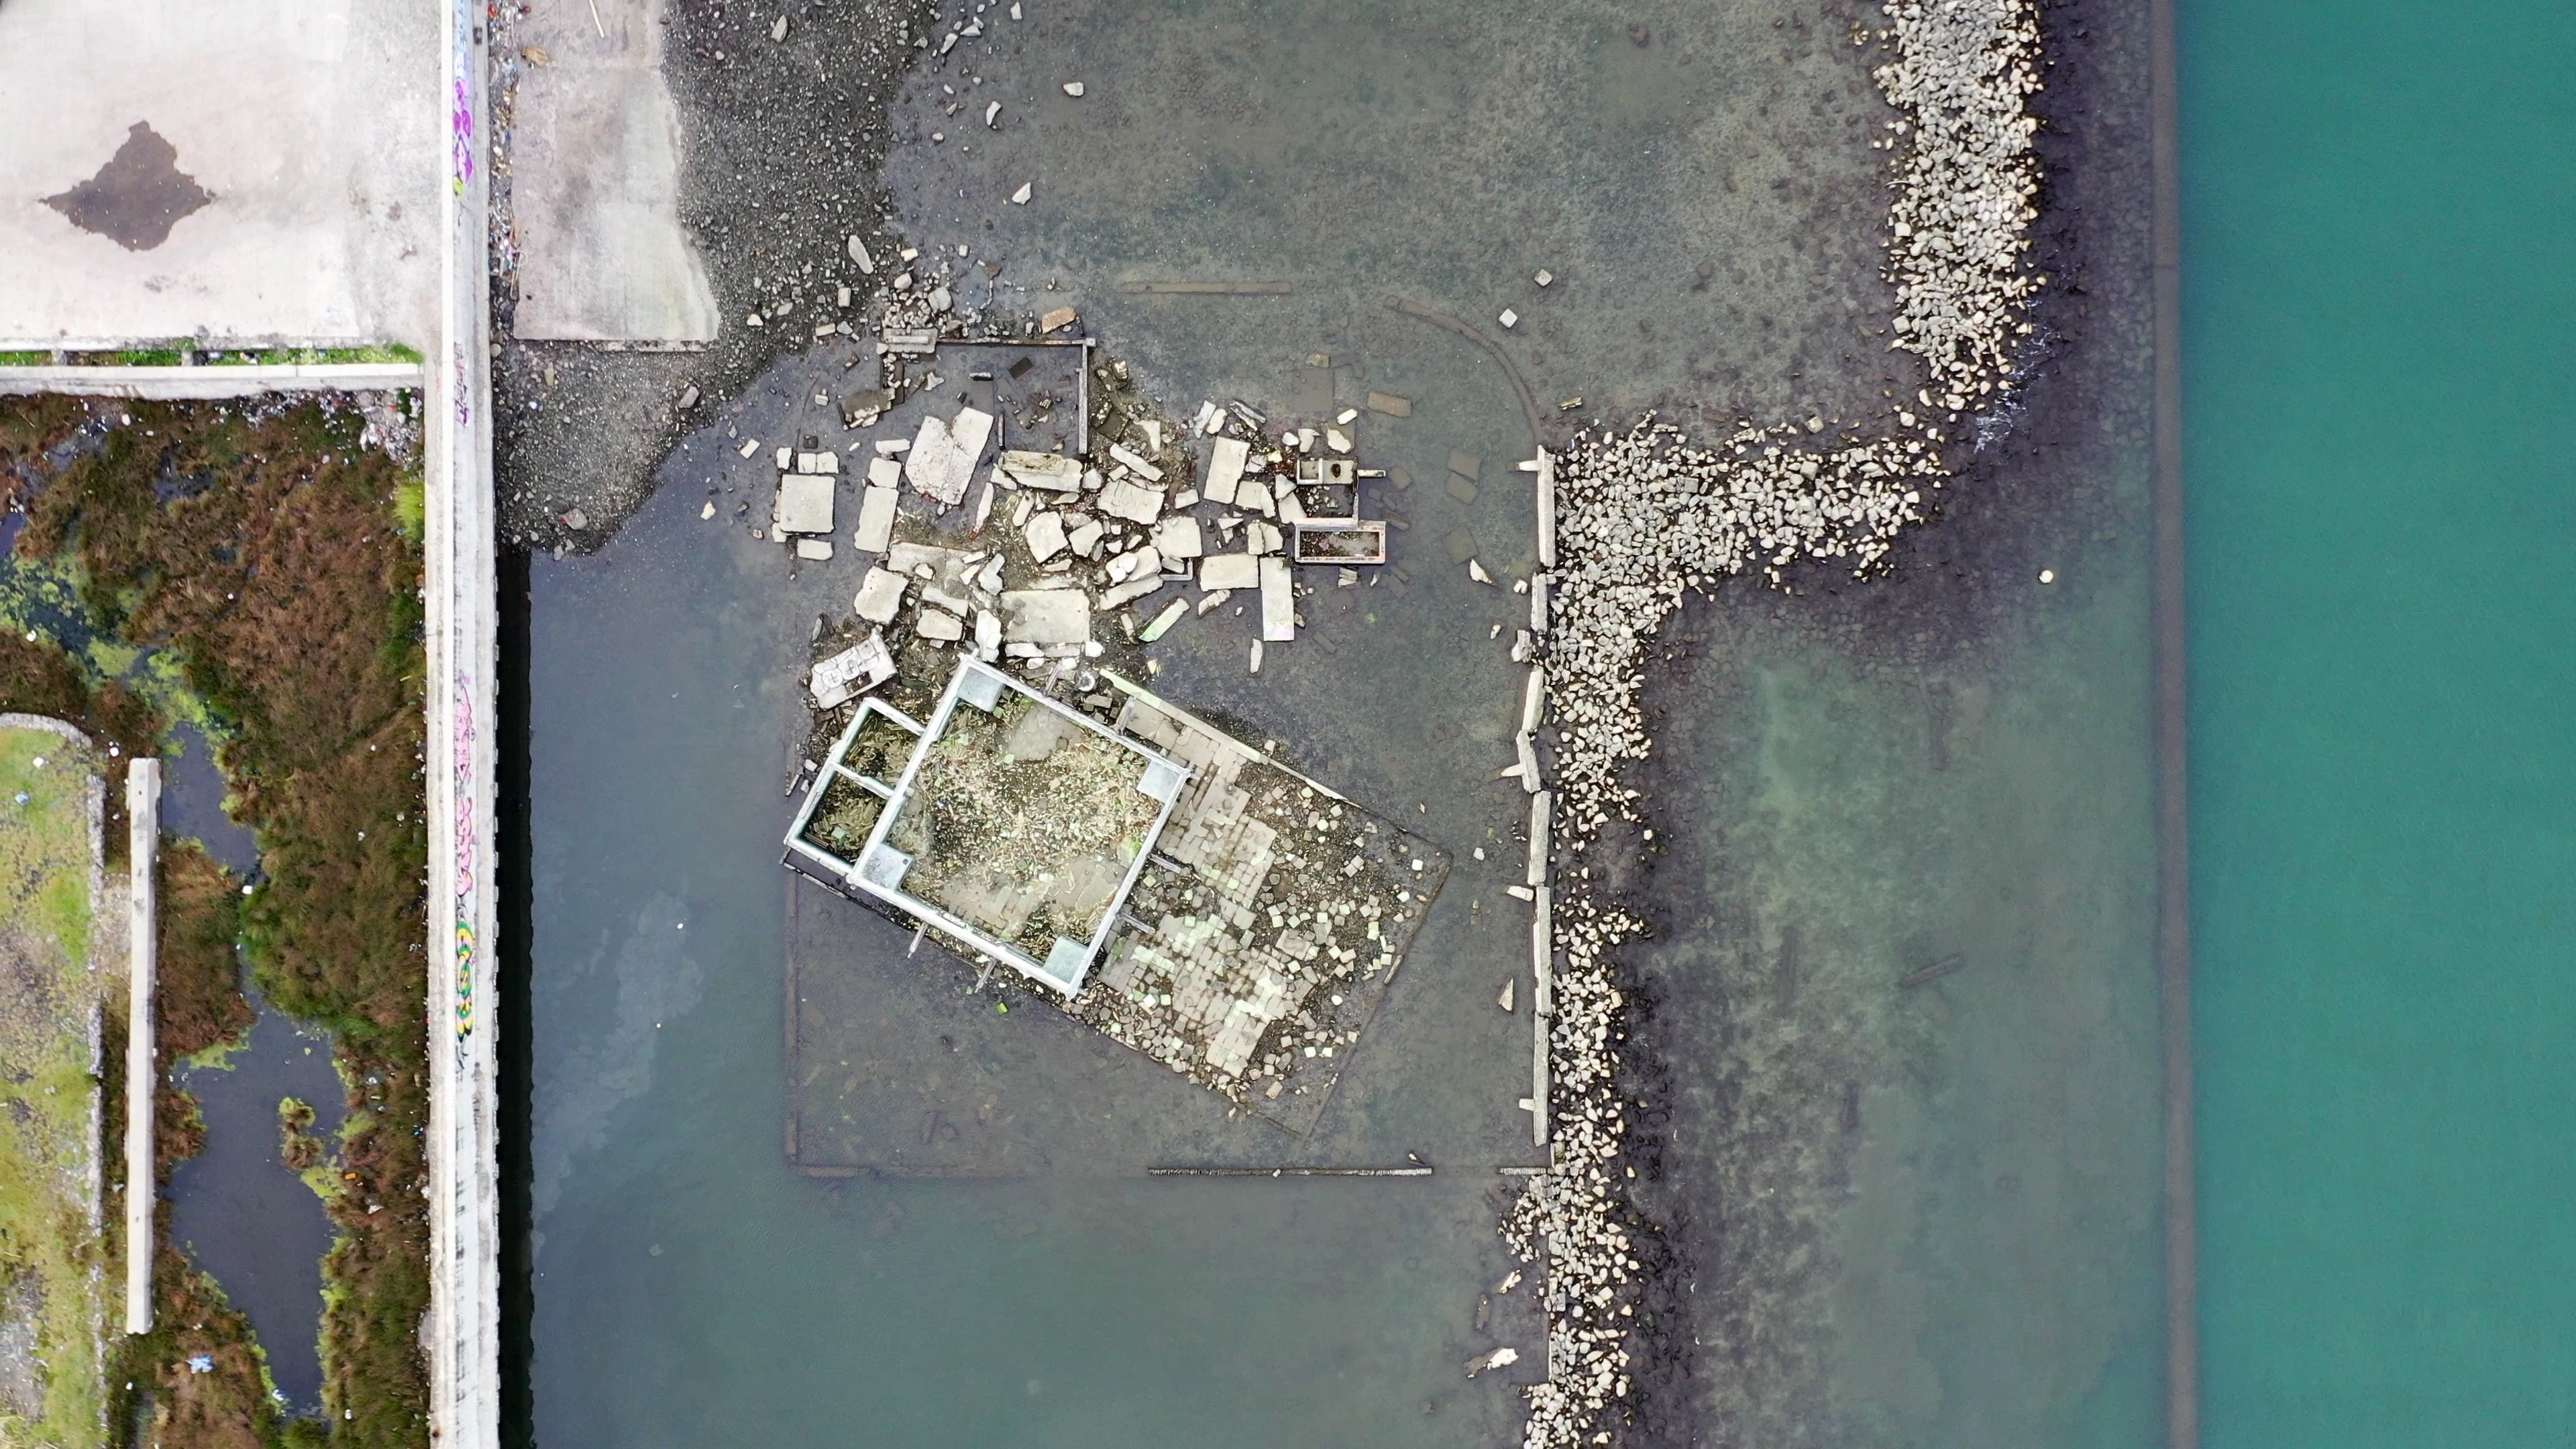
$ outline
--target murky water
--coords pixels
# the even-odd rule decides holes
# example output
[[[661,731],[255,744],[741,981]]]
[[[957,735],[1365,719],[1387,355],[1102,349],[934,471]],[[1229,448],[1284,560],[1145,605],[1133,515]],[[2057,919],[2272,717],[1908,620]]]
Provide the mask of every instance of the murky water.
[[[256,879],[260,871],[255,833],[227,816],[222,806],[229,789],[215,760],[212,745],[194,725],[180,724],[171,731],[171,749],[165,756],[159,815],[166,834],[198,840],[217,863],[244,879]]]
[[[846,613],[858,561],[792,565],[731,520],[737,502],[765,515],[771,470],[735,448],[843,435],[815,390],[843,391],[850,348],[787,363],[664,465],[662,492],[600,556],[533,564],[530,647],[534,1417],[548,1444],[948,1440],[1000,1444],[1501,1442],[1537,1340],[1526,1294],[1476,1307],[1507,1266],[1493,1233],[1503,1166],[1528,1162],[1528,1021],[1493,1004],[1527,953],[1508,756],[1519,680],[1505,653],[1526,601],[1466,578],[1470,556],[1507,581],[1532,567],[1522,382],[1550,427],[1561,399],[1703,419],[1862,414],[1894,383],[1877,365],[1878,101],[1846,19],[1823,11],[1208,4],[1157,8],[1037,4],[918,77],[897,115],[908,141],[890,167],[901,223],[969,298],[1034,309],[1070,301],[1178,419],[1222,397],[1316,423],[1387,392],[1412,407],[1357,422],[1370,514],[1393,519],[1395,565],[1373,586],[1318,589],[1302,636],[1245,673],[1254,621],[1226,610],[1186,621],[1156,649],[1163,692],[1282,745],[1283,758],[1449,846],[1455,874],[1313,1137],[1292,1140],[1045,1010],[1007,1013],[936,947],[815,891],[791,899],[777,844],[807,717],[795,692],[812,618]],[[1676,1176],[1705,1270],[1760,1290],[1750,1307],[1702,1310],[1704,1414],[1800,1442],[2143,1443],[2156,1422],[2155,1109],[2138,447],[2122,421],[2118,440],[2050,463],[2110,502],[2020,520],[2082,587],[1973,616],[1958,647],[1931,651],[1799,622],[1759,597],[1705,624],[1709,668],[1665,692],[1676,758],[1656,808],[1693,842],[1651,878],[1672,934],[1647,957],[1674,1003]],[[782,1089],[789,1070],[845,1076],[844,1110],[889,1132],[973,1131],[958,1177],[807,1179],[786,1163]],[[1413,1152],[1441,1168],[1429,1181],[1148,1181],[1143,1168],[1171,1163],[1386,1163]],[[780,1005],[791,951],[799,974],[831,973],[847,1006],[811,1059],[787,1059]],[[1287,282],[1286,293],[1170,295],[1116,289],[1149,280]],[[1813,1079],[1745,1074],[1747,1060],[1792,1057],[1817,1027],[1829,1048]],[[1752,1404],[1731,1333],[1789,1347]],[[1974,964],[1901,1002],[1889,982],[1949,951]],[[1386,305],[1391,294],[1463,321],[1502,346],[1509,368],[1457,333]],[[1523,1348],[1519,1369],[1467,1383],[1459,1365],[1497,1342]]]
[[[1491,1007],[1492,976],[1476,967],[1488,1084],[1483,1092],[1389,1068],[1404,1097],[1379,1103],[1355,1085],[1339,1132],[1313,1148],[1372,1163],[1416,1149],[1445,1169],[1432,1180],[1176,1182],[1143,1179],[1148,1155],[1183,1143],[1217,1161],[1277,1161],[1285,1140],[1195,1087],[1098,1069],[1099,1038],[1042,1009],[996,1014],[963,967],[931,945],[905,958],[907,933],[853,908],[838,916],[840,948],[919,976],[913,994],[892,1000],[872,1044],[897,1055],[950,1035],[1038,1059],[1010,1088],[1141,1123],[1137,1136],[1098,1156],[1058,1134],[1050,1168],[1019,1181],[807,1179],[788,1167],[783,1146],[784,785],[804,731],[794,683],[812,613],[845,603],[852,576],[810,566],[794,581],[778,548],[696,517],[703,490],[668,487],[602,557],[535,565],[532,595],[534,1390],[538,1431],[548,1443],[695,1444],[723,1434],[802,1444],[840,1437],[862,1409],[885,1439],[1115,1445],[1218,1436],[1252,1445],[1366,1441],[1390,1430],[1424,1443],[1485,1443],[1513,1407],[1502,1382],[1465,1382],[1459,1366],[1502,1333],[1529,1333],[1506,1312],[1475,1332],[1475,1299],[1509,1267],[1491,1231],[1495,1164],[1513,1153],[1511,1024]],[[1443,903],[1462,941],[1493,906],[1456,887]],[[680,470],[733,457],[721,436],[693,445]],[[1393,1020],[1380,1021],[1389,1044],[1438,1033]],[[762,406],[803,394],[800,376]]]
[[[280,1100],[293,1096],[315,1109],[314,1135],[333,1138],[343,1116],[344,1089],[333,1067],[328,1038],[304,1032],[252,993],[259,1016],[246,1046],[228,1057],[224,1067],[181,1070],[179,1084],[198,1097],[206,1129],[205,1150],[176,1168],[168,1193],[173,1209],[173,1232],[199,1266],[215,1278],[235,1308],[245,1313],[265,1354],[276,1389],[295,1412],[319,1412],[321,1390],[318,1337],[322,1300],[321,1259],[330,1246],[331,1230],[322,1200],[281,1159]]]

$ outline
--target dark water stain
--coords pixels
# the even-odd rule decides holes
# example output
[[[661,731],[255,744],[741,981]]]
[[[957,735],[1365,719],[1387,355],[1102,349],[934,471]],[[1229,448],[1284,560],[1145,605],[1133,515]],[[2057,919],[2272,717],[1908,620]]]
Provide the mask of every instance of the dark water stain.
[[[173,753],[166,755],[160,809],[162,825],[170,834],[196,838],[216,861],[235,874],[254,881],[259,878],[259,858],[255,836],[249,828],[229,818],[222,806],[228,788],[216,763],[213,746],[196,726],[182,723],[172,730]]]
[[[321,1393],[318,1339],[322,1302],[321,1260],[333,1236],[323,1203],[283,1160],[277,1109],[282,1098],[295,1097],[315,1108],[311,1133],[332,1140],[341,1123],[343,1095],[326,1036],[305,1033],[252,992],[259,1015],[247,1045],[223,1067],[183,1070],[180,1084],[199,1098],[206,1130],[204,1151],[177,1166],[170,1189],[174,1233],[198,1265],[214,1277],[234,1306],[246,1314],[266,1354],[275,1387],[291,1412],[318,1413]]]
[[[177,150],[145,122],[137,121],[116,153],[96,174],[67,191],[43,200],[79,228],[110,238],[129,251],[152,250],[163,243],[176,223],[214,200],[191,176],[176,169]]]

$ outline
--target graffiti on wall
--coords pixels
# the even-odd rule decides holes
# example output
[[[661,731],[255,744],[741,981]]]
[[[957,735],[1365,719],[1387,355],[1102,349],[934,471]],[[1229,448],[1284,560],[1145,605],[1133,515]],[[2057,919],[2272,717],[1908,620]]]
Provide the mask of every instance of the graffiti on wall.
[[[461,672],[455,678],[452,700],[453,736],[452,816],[455,830],[454,887],[456,1029],[460,1040],[472,1034],[476,1018],[477,940],[474,909],[478,872],[479,836],[474,785],[474,743],[476,738],[471,677]]]

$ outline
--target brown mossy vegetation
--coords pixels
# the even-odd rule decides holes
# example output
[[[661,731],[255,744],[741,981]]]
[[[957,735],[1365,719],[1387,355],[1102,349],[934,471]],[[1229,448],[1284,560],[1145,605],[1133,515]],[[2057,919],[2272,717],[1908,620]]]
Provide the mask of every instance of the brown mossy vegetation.
[[[287,407],[14,398],[0,405],[0,499],[27,512],[19,553],[77,564],[84,606],[102,635],[174,655],[191,688],[229,733],[218,754],[242,820],[256,832],[267,882],[242,898],[219,870],[175,856],[163,879],[183,931],[164,930],[164,972],[186,972],[186,994],[163,1010],[170,1047],[228,1039],[222,989],[230,926],[210,897],[219,881],[260,987],[282,1011],[331,1029],[347,1098],[322,1330],[325,1424],[205,1416],[205,1438],[163,1432],[164,1445],[273,1442],[326,1432],[333,1444],[418,1445],[428,1442],[426,1362],[417,1335],[429,1303],[425,1146],[427,1100],[421,556],[400,515],[403,468],[361,440],[361,416],[313,401]],[[110,682],[93,684],[60,652],[0,638],[0,708],[33,708],[99,724],[105,738],[153,750],[160,726]],[[155,1392],[213,1403],[192,1384],[172,1341],[153,1352]],[[50,476],[42,455],[103,421],[115,423]],[[161,1134],[165,1152],[194,1146],[185,1128]]]
[[[155,998],[156,1038],[169,1061],[177,1062],[242,1040],[257,1018],[240,985],[240,893],[238,881],[192,840],[166,841],[157,867],[158,949]]]

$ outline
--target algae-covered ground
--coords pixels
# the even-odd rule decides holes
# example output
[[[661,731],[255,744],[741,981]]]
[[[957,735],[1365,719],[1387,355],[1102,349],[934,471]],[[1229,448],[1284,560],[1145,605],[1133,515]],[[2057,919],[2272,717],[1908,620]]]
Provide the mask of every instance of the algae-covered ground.
[[[334,1156],[321,1349],[326,1423],[281,1419],[246,1324],[162,1236],[157,1331],[129,1346],[110,1417],[120,1437],[170,1446],[315,1441],[391,1445],[427,1443],[426,1366],[416,1333],[428,1306],[426,1183],[424,715],[418,460],[394,456],[380,440],[414,435],[404,400],[375,397],[225,405],[31,397],[0,403],[0,500],[23,516],[0,597],[0,707],[56,712],[131,753],[157,750],[166,724],[192,718],[216,741],[232,814],[256,833],[263,876],[245,891],[201,853],[176,851],[163,863],[163,1065],[238,1041],[249,1025],[234,948],[267,998],[292,1017],[330,1030],[348,1101]],[[201,1136],[191,1100],[164,1079],[158,1175],[195,1150]]]
[[[0,728],[0,1444],[73,1446],[96,1443],[102,1426],[101,1344],[106,1310],[106,1248],[99,1227],[99,1083],[91,1071],[100,988],[91,968],[94,867],[89,801],[94,770],[88,751],[63,735],[33,728]]]

